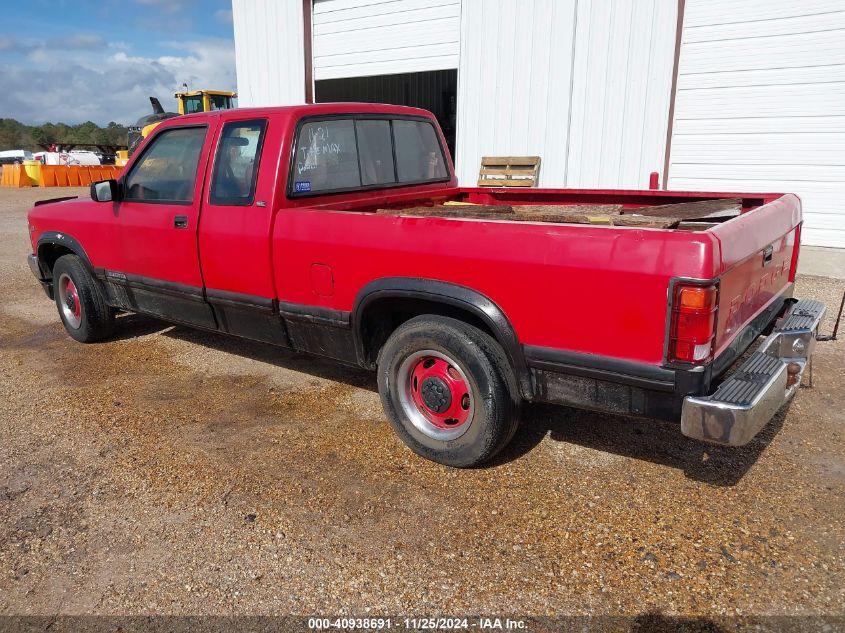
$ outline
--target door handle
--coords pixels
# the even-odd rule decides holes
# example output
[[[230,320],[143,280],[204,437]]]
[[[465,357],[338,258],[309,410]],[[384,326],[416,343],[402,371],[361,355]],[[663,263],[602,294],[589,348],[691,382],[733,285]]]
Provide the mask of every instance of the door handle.
[[[188,216],[184,215],[178,215],[174,217],[174,228],[181,229],[188,227]]]

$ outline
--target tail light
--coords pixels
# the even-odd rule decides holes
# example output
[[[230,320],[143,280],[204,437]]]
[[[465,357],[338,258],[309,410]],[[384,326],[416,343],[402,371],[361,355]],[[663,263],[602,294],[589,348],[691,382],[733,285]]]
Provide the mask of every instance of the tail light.
[[[717,286],[700,286],[677,284],[674,289],[669,336],[669,360],[698,364],[703,364],[712,358],[715,334],[717,302]]]

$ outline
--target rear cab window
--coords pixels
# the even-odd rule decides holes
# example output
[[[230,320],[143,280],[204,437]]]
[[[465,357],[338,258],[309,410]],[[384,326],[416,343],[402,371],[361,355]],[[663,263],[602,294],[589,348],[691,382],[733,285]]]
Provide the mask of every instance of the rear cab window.
[[[298,123],[289,180],[288,195],[294,197],[411,185],[446,181],[450,178],[444,152],[434,126],[428,119],[421,117],[403,117],[359,115],[348,115],[306,118]]]

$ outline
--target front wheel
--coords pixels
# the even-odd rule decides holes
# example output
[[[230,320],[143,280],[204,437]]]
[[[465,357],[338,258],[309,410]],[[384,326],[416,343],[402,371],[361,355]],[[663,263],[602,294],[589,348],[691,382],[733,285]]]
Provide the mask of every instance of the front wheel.
[[[519,419],[519,398],[513,372],[501,348],[494,339],[477,328],[455,319],[435,316],[422,316],[407,321],[392,334],[379,354],[378,385],[385,412],[400,438],[416,453],[435,462],[454,467],[473,467],[488,461],[505,446],[515,432]]]
[[[111,335],[114,329],[114,315],[96,281],[77,255],[64,255],[56,261],[53,270],[54,296],[60,317],[69,335],[77,341],[87,343],[104,339]]]

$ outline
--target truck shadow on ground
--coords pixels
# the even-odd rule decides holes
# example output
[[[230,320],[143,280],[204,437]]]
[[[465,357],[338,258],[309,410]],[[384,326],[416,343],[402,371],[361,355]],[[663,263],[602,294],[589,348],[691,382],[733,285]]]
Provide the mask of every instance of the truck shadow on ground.
[[[496,467],[518,459],[533,450],[548,436],[550,441],[566,443],[629,458],[647,461],[683,471],[688,478],[715,486],[732,486],[738,483],[780,431],[790,405],[782,408],[775,417],[750,443],[742,447],[725,447],[696,441],[681,435],[679,423],[636,418],[553,405],[528,403],[523,407],[521,427],[511,442],[487,467]],[[121,317],[117,338],[128,339],[155,333],[244,358],[377,392],[375,374],[356,367],[262,343],[182,326],[176,326],[142,315],[126,315]]]
[[[706,484],[728,487],[736,485],[756,462],[781,429],[788,407],[784,407],[751,443],[741,447],[724,447],[694,440],[681,435],[679,423],[630,417],[545,404],[527,404],[524,409],[522,426],[512,442],[494,461],[494,465],[514,460],[534,449],[547,435],[549,440],[654,463],[683,471],[686,477]]]

